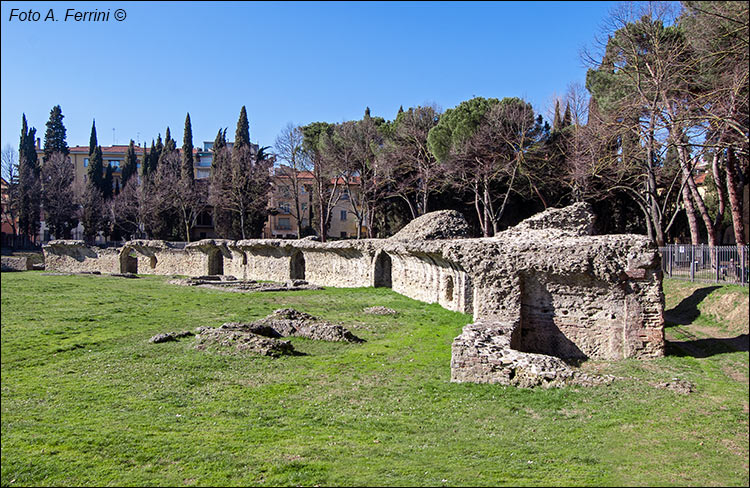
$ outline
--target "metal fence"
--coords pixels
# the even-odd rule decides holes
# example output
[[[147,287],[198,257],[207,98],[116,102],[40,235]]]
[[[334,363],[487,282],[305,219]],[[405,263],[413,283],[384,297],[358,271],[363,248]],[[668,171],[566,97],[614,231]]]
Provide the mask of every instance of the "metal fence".
[[[666,277],[694,281],[730,284],[748,285],[748,276],[750,269],[748,246],[720,246],[712,247],[705,245],[672,244],[659,248],[662,259],[662,268]]]

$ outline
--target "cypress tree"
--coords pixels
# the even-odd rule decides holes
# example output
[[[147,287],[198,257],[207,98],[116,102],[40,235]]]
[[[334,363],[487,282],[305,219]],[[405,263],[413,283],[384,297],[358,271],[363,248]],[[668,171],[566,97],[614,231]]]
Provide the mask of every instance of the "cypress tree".
[[[30,239],[35,241],[40,225],[40,214],[41,190],[40,171],[35,142],[36,128],[28,128],[27,121],[23,113],[22,122],[22,129],[19,144],[19,170],[17,199],[19,231]]]
[[[131,138],[129,145],[123,165],[121,169],[121,186],[124,187],[132,175],[136,174],[137,168],[137,157],[135,151],[135,145],[133,140]]]
[[[560,112],[560,104],[559,100],[556,100],[555,105],[555,110],[553,124],[553,130],[560,130],[562,127],[562,120]]]
[[[219,130],[213,144],[212,149],[214,153],[223,148],[226,147],[226,127],[224,130],[220,129]]]
[[[164,147],[160,134],[158,134],[156,144],[151,153],[150,160],[150,165],[149,172],[153,175],[156,171],[158,167],[158,163],[160,160]]]
[[[192,130],[189,112],[186,117],[184,131],[182,151],[182,164],[181,177],[186,180],[192,182],[194,179],[194,167],[193,169],[194,162],[193,153]]]
[[[566,107],[562,121],[562,127],[567,127],[571,125],[572,125],[572,117],[569,102],[568,104],[567,102]]]
[[[46,125],[47,128],[45,133],[44,148],[44,161],[48,160],[53,152],[62,152],[64,156],[68,156],[69,150],[66,140],[66,130],[62,122],[63,116],[60,105],[56,105],[50,112],[50,117]]]
[[[176,149],[176,144],[175,140],[171,136],[170,130],[167,126],[165,138],[163,146],[159,152],[159,156],[157,160],[157,166],[161,164],[166,157],[174,153]],[[157,148],[158,146],[158,140],[157,142]]]
[[[92,122],[92,127],[90,136],[89,149],[89,157],[91,157],[94,153],[96,147],[98,146],[97,135],[95,124],[95,118]]]
[[[102,182],[102,194],[104,199],[107,200],[112,197],[113,185],[113,170],[112,165],[108,163],[103,181]]]
[[[370,118],[371,116],[371,114],[369,106],[367,106],[364,114],[364,118]]]
[[[234,146],[235,149],[239,149],[243,147],[250,147],[249,126],[246,110],[246,108],[243,104],[241,111],[239,119],[237,125]]]
[[[397,113],[397,116],[404,112],[403,105],[401,105]]]
[[[150,173],[150,161],[151,155],[155,150],[155,146],[153,138],[152,141],[150,152],[145,142],[144,143],[144,150],[142,159],[141,164],[141,174],[142,178],[146,178]]]
[[[104,188],[104,172],[102,150],[98,144],[90,155],[87,173],[87,181],[94,186],[98,191],[103,192]]]

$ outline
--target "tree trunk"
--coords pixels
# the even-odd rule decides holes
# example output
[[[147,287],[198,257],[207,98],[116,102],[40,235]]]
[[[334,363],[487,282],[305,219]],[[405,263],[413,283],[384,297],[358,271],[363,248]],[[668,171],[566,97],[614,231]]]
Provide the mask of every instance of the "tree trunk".
[[[737,246],[742,246],[746,245],[744,234],[745,234],[743,216],[741,188],[739,184],[740,179],[736,165],[737,161],[734,153],[734,149],[730,147],[727,154],[727,162],[726,166],[727,172],[727,188],[729,197],[731,214],[732,216],[735,239]]]
[[[690,193],[686,183],[685,177],[683,173],[682,182],[683,180],[682,191],[682,198],[688,220],[691,237],[691,244],[696,245],[700,243],[700,236],[698,224],[693,203],[690,197]]]

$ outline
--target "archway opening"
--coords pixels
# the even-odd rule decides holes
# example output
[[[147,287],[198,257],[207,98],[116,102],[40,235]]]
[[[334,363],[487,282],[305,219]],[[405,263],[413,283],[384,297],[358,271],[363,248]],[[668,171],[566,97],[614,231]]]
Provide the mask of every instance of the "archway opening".
[[[223,266],[223,255],[220,250],[217,249],[210,252],[208,256],[208,275],[224,275]]]
[[[291,256],[290,267],[290,279],[295,280],[305,280],[305,261],[303,253],[301,251],[297,251]]]
[[[452,302],[454,298],[454,281],[453,277],[449,275],[445,277],[444,299],[448,302]]]
[[[121,253],[120,260],[120,273],[132,273],[136,274],[138,271],[138,265],[137,254],[134,249],[126,249]]]
[[[392,259],[385,251],[381,251],[376,258],[374,268],[374,287],[383,287],[392,288]]]

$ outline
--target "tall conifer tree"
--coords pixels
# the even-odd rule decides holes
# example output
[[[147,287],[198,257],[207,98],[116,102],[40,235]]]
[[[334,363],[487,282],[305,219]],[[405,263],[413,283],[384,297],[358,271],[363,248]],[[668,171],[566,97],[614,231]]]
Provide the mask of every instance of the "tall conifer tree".
[[[562,121],[562,126],[565,127],[572,125],[572,117],[570,109],[570,104],[568,103],[567,102],[566,107]]]
[[[559,100],[556,100],[555,105],[555,110],[553,124],[553,130],[560,130],[562,127],[562,118],[560,112],[560,104]]]
[[[26,117],[23,113],[22,122],[22,129],[19,144],[19,176],[18,181],[17,204],[19,219],[19,231],[30,239],[35,241],[40,225],[40,214],[41,192],[40,171],[35,142],[36,128],[28,128]]]
[[[194,179],[194,167],[193,169],[194,162],[193,153],[192,130],[189,112],[186,116],[184,131],[182,150],[182,163],[181,176],[184,180],[192,182]]]
[[[137,158],[135,150],[135,145],[133,140],[131,138],[129,145],[123,165],[121,169],[121,173],[120,186],[123,187],[126,185],[131,176],[135,175],[137,171]]]
[[[66,140],[66,130],[62,121],[64,117],[62,113],[60,105],[56,105],[50,112],[50,117],[46,125],[47,128],[45,133],[44,148],[44,161],[48,160],[53,152],[61,152],[64,156],[68,156],[69,150]]]
[[[241,109],[240,117],[239,117],[237,125],[234,146],[235,149],[239,149],[243,147],[249,147],[250,143],[249,128],[249,124],[247,116],[246,107],[243,105]]]
[[[102,195],[105,200],[109,200],[112,196],[114,181],[112,164],[108,164],[108,165],[105,171],[105,175],[103,179],[102,186]]]

